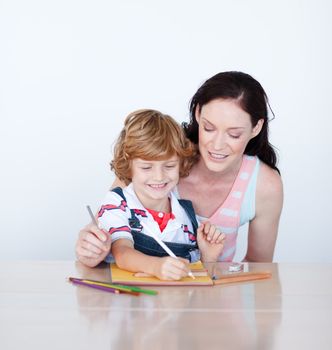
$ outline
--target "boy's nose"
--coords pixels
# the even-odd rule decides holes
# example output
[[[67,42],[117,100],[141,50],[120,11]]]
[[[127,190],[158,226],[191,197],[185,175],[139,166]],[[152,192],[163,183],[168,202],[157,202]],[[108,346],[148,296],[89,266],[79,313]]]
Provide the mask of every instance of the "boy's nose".
[[[162,169],[161,168],[158,168],[154,169],[154,174],[153,172],[154,178],[154,180],[157,181],[162,181],[164,178],[164,174]]]

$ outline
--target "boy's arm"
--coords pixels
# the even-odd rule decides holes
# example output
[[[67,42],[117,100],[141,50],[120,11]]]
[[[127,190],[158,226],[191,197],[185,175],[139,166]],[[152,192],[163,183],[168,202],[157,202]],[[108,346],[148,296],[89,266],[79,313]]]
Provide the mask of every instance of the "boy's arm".
[[[126,239],[119,239],[113,243],[111,251],[114,258],[118,267],[122,269],[134,272],[144,272],[152,275],[156,275],[155,274],[153,267],[157,262],[158,257],[149,256],[142,253],[134,248],[134,244],[130,240]]]
[[[111,242],[111,238],[110,234],[99,229],[92,223],[81,230],[76,245],[76,255],[78,260],[85,265],[90,267],[94,267],[103,261],[110,252]]]
[[[134,272],[143,272],[157,277],[163,280],[178,280],[188,275],[189,269],[188,261],[184,259],[177,259],[170,257],[158,257],[146,255],[135,249],[133,243],[127,239],[119,239],[113,243],[111,250],[116,262],[117,266],[122,269]]]

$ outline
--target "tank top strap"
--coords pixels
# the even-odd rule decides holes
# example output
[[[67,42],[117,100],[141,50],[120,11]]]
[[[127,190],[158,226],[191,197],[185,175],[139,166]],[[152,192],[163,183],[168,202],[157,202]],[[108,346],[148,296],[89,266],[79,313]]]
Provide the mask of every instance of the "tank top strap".
[[[240,227],[240,211],[248,185],[255,168],[256,162],[258,161],[257,157],[244,155],[240,169],[229,194],[224,202],[210,218],[210,222],[218,226],[222,232],[226,234],[226,239],[222,256],[220,258],[221,261],[231,261],[235,255],[236,247],[236,241],[239,225]]]
[[[240,212],[241,206],[243,202],[245,194],[247,188],[251,177],[254,171],[257,160],[257,157],[252,156],[244,155],[240,169],[232,187],[225,201],[216,211],[210,218],[210,220],[216,223],[219,222],[224,223],[224,220],[228,218],[232,221],[236,218],[236,223],[240,218]],[[235,226],[239,226],[237,223]],[[231,225],[234,226],[234,224]]]
[[[254,171],[257,160],[256,157],[244,155],[241,167],[234,183],[230,192],[223,205],[224,208],[231,208],[239,211],[243,202],[245,193],[252,175]]]

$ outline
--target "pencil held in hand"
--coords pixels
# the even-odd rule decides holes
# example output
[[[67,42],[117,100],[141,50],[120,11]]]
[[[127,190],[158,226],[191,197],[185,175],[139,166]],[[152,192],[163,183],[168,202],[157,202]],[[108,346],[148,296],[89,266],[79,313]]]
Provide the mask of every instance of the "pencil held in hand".
[[[171,250],[155,233],[152,229],[143,222],[141,222],[141,224],[144,228],[157,242],[166,252],[168,255],[174,258],[178,259],[178,258]],[[195,279],[195,277],[192,272],[193,271],[189,271],[188,274],[192,279]]]
[[[88,211],[92,221],[94,225],[96,225],[98,228],[98,223],[94,215],[93,214],[91,209],[89,205],[86,206],[86,207]]]

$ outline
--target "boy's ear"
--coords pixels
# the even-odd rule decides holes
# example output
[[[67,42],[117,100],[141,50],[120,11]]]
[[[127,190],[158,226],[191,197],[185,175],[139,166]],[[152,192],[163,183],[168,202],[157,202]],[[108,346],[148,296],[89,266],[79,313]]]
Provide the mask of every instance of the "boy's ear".
[[[262,128],[264,123],[264,119],[259,119],[256,125],[255,126],[252,130],[252,137],[250,138],[253,138],[257,136],[260,132]]]

